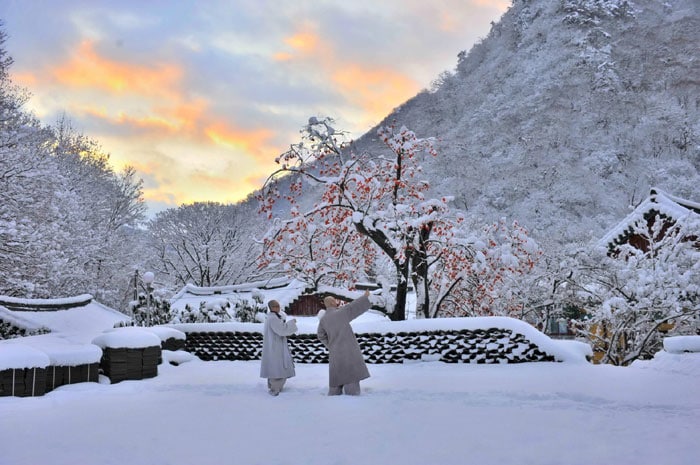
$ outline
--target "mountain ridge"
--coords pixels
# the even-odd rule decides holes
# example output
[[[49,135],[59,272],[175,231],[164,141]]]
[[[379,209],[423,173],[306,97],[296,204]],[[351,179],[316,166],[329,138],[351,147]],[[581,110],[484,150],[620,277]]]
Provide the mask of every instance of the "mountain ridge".
[[[441,77],[433,91],[423,91],[394,110],[381,123],[354,142],[355,150],[382,151],[375,129],[386,124],[404,125],[421,137],[436,137],[440,157],[423,165],[436,195],[454,195],[456,207],[466,211],[474,228],[502,217],[521,222],[540,243],[554,248],[599,238],[647,196],[652,185],[693,201],[700,201],[700,117],[700,18],[698,5],[692,0],[661,2],[650,0],[560,1],[516,0],[483,40],[466,53],[460,53],[455,72]]]

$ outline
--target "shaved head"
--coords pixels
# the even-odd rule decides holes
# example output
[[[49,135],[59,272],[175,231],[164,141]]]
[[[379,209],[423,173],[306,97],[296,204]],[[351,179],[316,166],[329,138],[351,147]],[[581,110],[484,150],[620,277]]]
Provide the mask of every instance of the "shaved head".
[[[335,298],[331,296],[328,296],[324,298],[323,302],[325,307],[328,308],[333,307],[337,307],[337,303]]]

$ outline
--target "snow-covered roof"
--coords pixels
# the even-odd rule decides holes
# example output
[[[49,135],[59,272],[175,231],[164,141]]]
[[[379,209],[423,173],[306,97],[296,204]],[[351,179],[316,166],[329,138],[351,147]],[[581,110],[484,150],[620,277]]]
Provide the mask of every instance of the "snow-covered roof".
[[[94,298],[89,294],[83,294],[75,296],[63,298],[51,299],[27,299],[0,295],[0,305],[12,310],[48,311],[51,310],[66,309],[84,306],[91,302]]]
[[[632,226],[641,222],[646,222],[646,216],[653,212],[663,215],[675,221],[681,221],[690,216],[700,216],[700,203],[693,202],[688,200],[673,196],[657,188],[652,188],[649,197],[642,202],[624,219],[601,238],[599,242],[600,246],[605,247],[617,243],[621,243]]]
[[[95,334],[114,327],[117,323],[130,321],[130,317],[104,305],[94,300],[91,295],[85,294],[80,296],[60,299],[23,299],[5,296],[0,296],[0,319],[17,327],[30,331],[46,328],[53,333],[80,334]]]
[[[201,302],[211,303],[219,300],[240,301],[252,301],[254,295],[260,295],[264,303],[270,300],[277,300],[284,309],[288,306],[310,287],[307,283],[291,278],[278,278],[269,280],[233,285],[213,287],[201,287],[190,284],[185,285],[170,301],[172,309],[183,310],[188,303],[191,308],[198,308]]]

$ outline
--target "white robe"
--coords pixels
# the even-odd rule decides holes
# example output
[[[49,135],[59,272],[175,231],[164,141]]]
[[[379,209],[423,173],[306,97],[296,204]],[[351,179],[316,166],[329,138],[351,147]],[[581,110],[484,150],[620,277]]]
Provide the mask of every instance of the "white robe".
[[[266,319],[264,324],[262,357],[260,371],[260,378],[289,378],[295,376],[295,372],[293,360],[287,342],[287,336],[294,334],[297,330],[296,321],[286,321],[286,317],[283,313],[279,313],[279,318],[274,312],[268,311]]]

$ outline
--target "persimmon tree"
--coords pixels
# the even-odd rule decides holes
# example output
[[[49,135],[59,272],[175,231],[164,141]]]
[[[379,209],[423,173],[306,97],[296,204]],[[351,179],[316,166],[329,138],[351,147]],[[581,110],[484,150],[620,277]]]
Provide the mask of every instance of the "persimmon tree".
[[[450,197],[426,198],[430,185],[422,175],[421,157],[437,155],[432,139],[420,139],[407,128],[382,127],[377,133],[389,150],[383,154],[357,153],[342,142],[344,134],[336,132],[330,119],[311,118],[302,132],[302,141],[276,160],[281,166],[267,180],[260,194],[260,208],[274,223],[263,239],[263,250],[260,261],[262,267],[301,277],[315,284],[353,285],[358,278],[372,278],[384,283],[386,308],[393,308],[391,319],[401,320],[406,318],[406,298],[410,283],[416,291],[418,316],[426,317],[495,314],[516,314],[523,306],[522,294],[516,291],[518,278],[532,269],[538,253],[537,248],[524,229],[515,223],[510,228],[503,222],[486,229],[483,239],[468,234],[463,215],[449,209]],[[300,205],[307,197],[301,195],[307,185],[320,190],[313,205]],[[380,264],[389,262],[392,276],[382,276]],[[289,206],[289,218],[275,218],[274,213]],[[387,291],[390,284],[396,283],[396,294]]]
[[[433,316],[508,316],[516,318],[522,318],[528,302],[526,285],[527,278],[539,260],[541,252],[538,246],[528,235],[527,231],[515,221],[510,225],[503,219],[484,228],[482,235],[468,240],[455,235],[441,245],[441,259],[432,271],[429,282],[434,299],[431,310]]]
[[[397,289],[391,317],[395,320],[405,320],[406,297],[410,282],[417,283],[425,279],[429,271],[427,244],[450,229],[448,198],[428,199],[425,194],[431,186],[421,175],[422,169],[420,162],[422,156],[437,156],[432,139],[421,139],[406,128],[383,127],[377,133],[389,150],[386,154],[356,153],[343,142],[344,135],[335,131],[332,120],[311,118],[302,132],[302,140],[276,160],[281,166],[266,181],[259,197],[261,208],[274,223],[263,239],[262,266],[312,277],[315,283],[331,281],[351,286],[356,279],[366,277],[372,273],[368,270],[380,254],[391,263]],[[314,185],[321,190],[317,202],[303,211],[300,202],[305,184]],[[273,218],[275,207],[280,204],[289,206],[290,217],[286,219]]]

